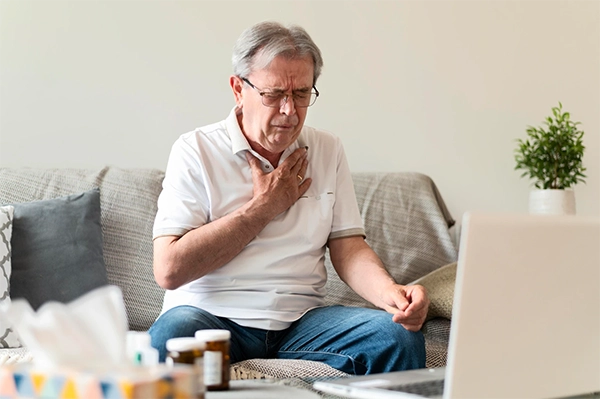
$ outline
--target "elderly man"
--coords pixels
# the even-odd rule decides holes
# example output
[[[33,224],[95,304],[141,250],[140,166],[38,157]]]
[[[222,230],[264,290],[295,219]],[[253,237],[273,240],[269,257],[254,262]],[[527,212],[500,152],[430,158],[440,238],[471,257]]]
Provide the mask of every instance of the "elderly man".
[[[367,244],[342,143],[336,136],[304,125],[309,107],[315,103],[319,95],[316,85],[323,63],[320,51],[305,30],[297,26],[285,27],[277,23],[263,22],[246,29],[235,44],[233,56],[234,73],[229,80],[236,105],[226,119],[182,135],[173,145],[167,167],[154,228],[154,274],[159,285],[166,289],[162,313],[150,329],[153,344],[164,360],[166,339],[192,335],[200,329],[226,329],[231,331],[231,362],[254,358],[303,359],[321,361],[347,373],[362,374],[425,367],[424,339],[419,331],[425,319],[429,303],[424,287],[397,285],[372,249]],[[324,263],[325,247],[329,247],[332,263],[342,280],[381,310],[324,305],[326,274]]]

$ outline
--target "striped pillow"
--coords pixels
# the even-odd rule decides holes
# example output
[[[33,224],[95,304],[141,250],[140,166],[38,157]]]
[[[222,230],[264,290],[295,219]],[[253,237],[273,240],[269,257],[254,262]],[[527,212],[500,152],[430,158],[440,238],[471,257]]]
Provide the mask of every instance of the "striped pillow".
[[[0,304],[10,303],[10,278],[12,269],[11,266],[11,248],[12,226],[14,206],[4,206],[0,208]],[[0,316],[0,348],[14,348],[22,346],[17,335],[11,328],[9,323]]]

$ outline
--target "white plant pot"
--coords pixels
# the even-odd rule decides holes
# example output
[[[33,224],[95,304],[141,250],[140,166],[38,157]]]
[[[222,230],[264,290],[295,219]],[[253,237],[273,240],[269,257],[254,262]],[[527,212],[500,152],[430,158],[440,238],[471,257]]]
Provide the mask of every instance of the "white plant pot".
[[[529,198],[529,213],[534,214],[563,215],[575,215],[576,211],[575,196],[573,190],[568,189],[564,190],[560,189],[546,189],[544,190],[531,190]]]

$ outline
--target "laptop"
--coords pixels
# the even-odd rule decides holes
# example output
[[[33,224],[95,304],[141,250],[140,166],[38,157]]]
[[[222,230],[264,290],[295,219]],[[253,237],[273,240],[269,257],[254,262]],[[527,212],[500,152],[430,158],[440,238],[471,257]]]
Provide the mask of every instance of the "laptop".
[[[355,398],[369,399],[438,397],[443,398],[555,398],[594,393],[600,396],[600,219],[576,216],[509,214],[495,214],[480,212],[467,212],[463,218],[447,364],[445,368],[412,370],[314,382],[314,388],[327,393]],[[421,394],[415,389],[424,386],[437,387],[438,392]]]

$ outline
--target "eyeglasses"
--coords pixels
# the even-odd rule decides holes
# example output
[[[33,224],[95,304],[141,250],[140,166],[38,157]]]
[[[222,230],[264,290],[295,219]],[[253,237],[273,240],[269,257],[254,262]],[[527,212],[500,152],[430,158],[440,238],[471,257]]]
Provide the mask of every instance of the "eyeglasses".
[[[263,91],[254,86],[247,78],[240,78],[252,88],[257,91],[261,97],[263,106],[275,108],[279,108],[287,102],[290,95],[280,91]],[[316,101],[320,93],[314,85],[311,91],[303,90],[305,91],[293,91],[291,96],[296,107],[305,108],[313,105]]]

